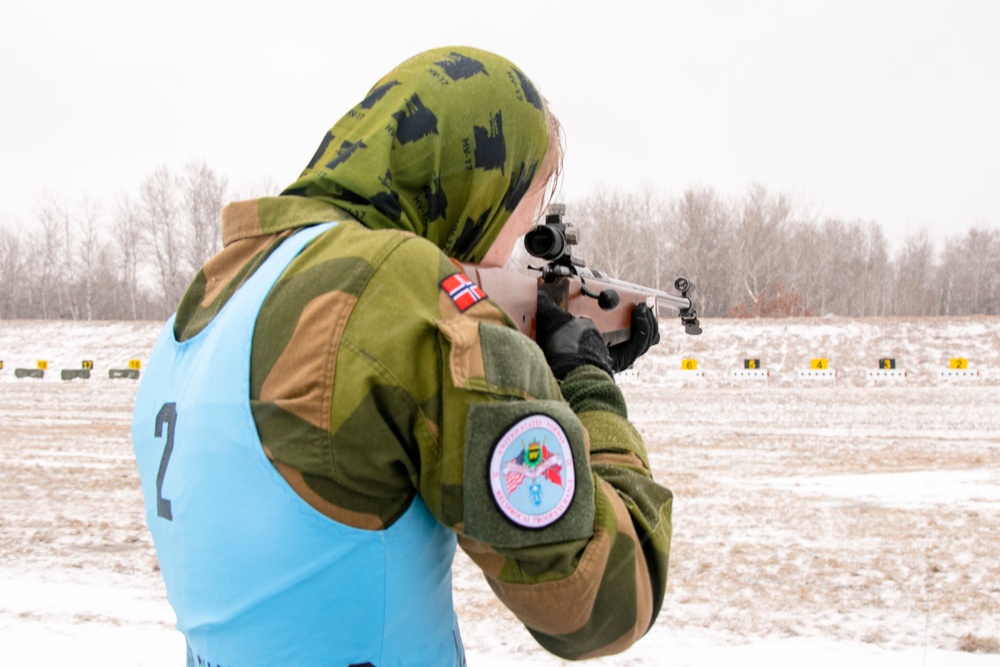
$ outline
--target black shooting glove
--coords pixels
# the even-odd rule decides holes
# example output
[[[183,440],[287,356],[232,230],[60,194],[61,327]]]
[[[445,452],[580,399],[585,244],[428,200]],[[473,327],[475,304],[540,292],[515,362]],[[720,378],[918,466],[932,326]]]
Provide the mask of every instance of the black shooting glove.
[[[612,359],[607,346],[593,322],[587,319],[575,317],[559,308],[551,297],[543,291],[539,291],[537,303],[536,341],[541,348],[556,378],[562,380],[573,370],[583,365],[594,365],[611,375]]]
[[[611,366],[615,374],[630,367],[638,357],[647,352],[650,347],[659,343],[658,323],[652,310],[644,302],[635,306],[632,316],[630,338],[626,341],[610,347]]]

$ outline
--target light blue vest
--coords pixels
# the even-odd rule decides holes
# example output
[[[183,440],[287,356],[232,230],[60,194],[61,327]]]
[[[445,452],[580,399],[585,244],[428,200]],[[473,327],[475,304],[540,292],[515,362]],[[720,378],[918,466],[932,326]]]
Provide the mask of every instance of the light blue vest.
[[[195,338],[178,344],[173,337],[173,318],[165,325],[152,353],[137,396],[131,434],[146,506],[146,519],[154,541],[169,600],[188,645],[188,664],[228,667],[373,665],[379,667],[422,665],[464,665],[464,655],[452,602],[451,568],[456,536],[433,518],[418,495],[403,516],[386,531],[352,529],[327,518],[303,501],[287,484],[264,455],[249,405],[249,366],[252,335],[261,304],[278,277],[303,247],[333,223],[307,228],[286,240],[223,308],[211,324]]]

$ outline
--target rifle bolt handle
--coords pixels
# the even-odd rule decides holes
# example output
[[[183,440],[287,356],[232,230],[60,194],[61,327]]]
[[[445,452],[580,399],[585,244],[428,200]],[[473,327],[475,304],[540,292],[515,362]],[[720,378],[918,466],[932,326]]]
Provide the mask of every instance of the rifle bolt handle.
[[[620,295],[616,290],[609,288],[601,291],[598,297],[598,304],[601,309],[607,311],[615,309],[620,304]]]

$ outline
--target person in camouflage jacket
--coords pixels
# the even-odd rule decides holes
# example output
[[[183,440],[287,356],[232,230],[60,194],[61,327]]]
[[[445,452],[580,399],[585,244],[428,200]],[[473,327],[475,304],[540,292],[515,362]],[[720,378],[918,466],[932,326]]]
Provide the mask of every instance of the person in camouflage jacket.
[[[503,265],[516,239],[535,219],[562,155],[557,126],[532,81],[504,58],[477,49],[456,47],[423,52],[391,71],[328,132],[300,178],[278,196],[231,203],[222,211],[223,250],[204,265],[181,301],[172,325],[176,341],[194,340],[281,243],[297,230],[330,221],[338,223],[309,243],[284,270],[260,307],[250,350],[249,404],[265,455],[299,497],[331,521],[365,531],[387,531],[419,497],[436,520],[455,534],[461,547],[481,569],[494,592],[546,650],[571,660],[623,652],[650,629],[665,599],[671,530],[671,492],[653,479],[642,439],[627,419],[626,404],[611,375],[616,365],[586,325],[539,303],[539,344],[520,333],[506,312],[461,273],[458,262]]]

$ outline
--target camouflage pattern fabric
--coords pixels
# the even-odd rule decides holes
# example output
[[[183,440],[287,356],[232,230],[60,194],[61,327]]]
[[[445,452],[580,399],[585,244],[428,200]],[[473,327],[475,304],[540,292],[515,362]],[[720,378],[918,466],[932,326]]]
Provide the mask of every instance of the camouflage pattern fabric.
[[[459,302],[442,287],[459,271],[451,259],[479,258],[509,214],[507,205],[520,197],[512,187],[540,161],[547,141],[543,124],[541,145],[505,145],[503,175],[491,179],[481,174],[441,177],[450,212],[429,220],[422,188],[401,188],[399,178],[391,178],[401,208],[398,223],[371,189],[343,185],[328,140],[296,184],[282,196],[229,204],[223,211],[224,250],[201,269],[178,308],[174,334],[183,341],[196,335],[282,240],[296,228],[333,219],[341,223],[315,240],[288,267],[263,304],[255,329],[251,354],[251,406],[264,449],[286,480],[307,502],[332,520],[375,531],[393,525],[418,492],[436,518],[458,533],[460,545],[480,567],[494,591],[547,650],[571,660],[613,653],[626,649],[649,629],[662,605],[666,586],[671,530],[671,492],[653,480],[641,437],[629,423],[622,395],[607,373],[584,366],[557,383],[536,344],[519,333],[509,317],[488,298]],[[524,528],[504,518],[491,497],[486,462],[514,421],[527,414],[554,419],[566,433],[578,485],[562,518],[541,529]],[[466,106],[502,106],[505,127],[518,104],[535,109],[526,118],[541,117],[512,66],[493,55],[460,48],[462,58],[479,57],[497,91],[475,91]],[[440,118],[450,118],[422,88],[448,75],[440,53],[433,52],[404,66],[431,72],[419,86],[392,74],[384,80],[411,84],[436,118],[442,152],[458,145],[464,155],[465,122],[454,132]],[[344,118],[364,113],[363,124],[379,127],[397,113],[369,97]],[[486,130],[469,134],[471,154],[494,135]],[[396,129],[383,151],[392,163],[402,141]],[[470,113],[474,123],[489,122],[490,113]],[[364,152],[359,147],[341,160],[346,166]],[[379,173],[371,163],[357,173]],[[438,169],[425,160],[421,168],[431,173]],[[378,136],[360,142],[376,146]]]
[[[472,48],[446,48],[425,52],[401,64],[377,83],[363,100],[328,131],[303,174],[283,192],[325,201],[342,208],[369,228],[406,230],[428,239],[451,257],[474,263],[480,260],[508,216],[526,192],[548,147],[548,130],[542,97],[528,78],[515,66],[493,54]],[[263,226],[272,229],[281,224],[280,219],[264,215]],[[470,100],[469,104],[454,104],[456,99]]]

